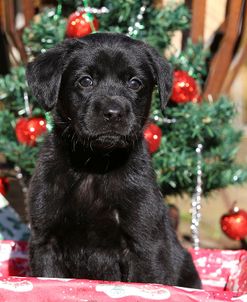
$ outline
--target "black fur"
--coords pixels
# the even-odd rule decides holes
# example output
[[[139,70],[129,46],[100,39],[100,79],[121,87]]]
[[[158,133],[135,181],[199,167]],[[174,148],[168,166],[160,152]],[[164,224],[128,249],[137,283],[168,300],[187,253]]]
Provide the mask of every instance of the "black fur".
[[[158,84],[162,109],[166,104],[172,84],[172,72],[169,65],[155,50],[143,43],[119,34],[93,34],[80,40],[76,39],[68,40],[39,56],[27,69],[27,79],[33,93],[42,106],[47,110],[53,110],[55,125],[53,132],[46,138],[30,187],[29,197],[31,228],[30,253],[30,263],[33,276],[81,278],[138,282],[148,282],[191,287],[200,287],[200,281],[190,255],[180,245],[168,218],[168,212],[155,181],[155,177],[143,137],[143,131],[149,112],[153,87]],[[85,76],[89,76],[93,79],[92,86],[85,87]]]

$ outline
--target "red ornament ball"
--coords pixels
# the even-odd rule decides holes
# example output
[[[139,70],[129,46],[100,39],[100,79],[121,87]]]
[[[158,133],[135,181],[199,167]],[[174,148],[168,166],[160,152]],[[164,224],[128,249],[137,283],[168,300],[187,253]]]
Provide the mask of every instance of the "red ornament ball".
[[[161,130],[156,124],[150,123],[146,128],[144,131],[144,137],[147,143],[148,149],[150,153],[153,153],[157,151],[159,147],[161,142],[162,132]]]
[[[46,121],[44,118],[38,117],[35,117],[31,118],[21,118],[17,121],[15,130],[17,139],[20,143],[25,144],[30,146],[34,146],[36,143],[37,138],[42,134],[46,132],[47,128],[46,127]]]
[[[8,179],[4,177],[0,177],[0,194],[5,195],[6,195],[7,192],[9,187],[9,183]]]
[[[222,230],[229,238],[236,240],[240,240],[246,237],[247,235],[247,212],[244,210],[237,208],[239,207],[234,207],[234,208],[230,210],[227,214],[225,214],[222,216],[220,221]]]
[[[84,11],[76,11],[69,16],[67,26],[66,33],[67,37],[72,38],[74,37],[77,38],[83,37],[92,33],[93,32],[97,31],[99,28],[99,22],[97,18],[91,14]]]
[[[178,70],[174,72],[173,86],[172,89],[171,100],[174,102],[178,103],[197,102],[200,100],[200,95],[199,91],[198,86],[194,78],[189,75],[186,71],[180,70]]]

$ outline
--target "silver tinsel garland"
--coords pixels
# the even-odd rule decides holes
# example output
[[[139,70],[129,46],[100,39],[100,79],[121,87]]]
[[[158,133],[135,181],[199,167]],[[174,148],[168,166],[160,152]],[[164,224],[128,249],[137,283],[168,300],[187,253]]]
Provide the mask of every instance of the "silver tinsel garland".
[[[200,210],[201,210],[202,189],[202,152],[203,146],[202,144],[198,144],[196,148],[197,160],[197,175],[196,186],[195,191],[192,197],[191,210],[192,219],[191,222],[191,231],[193,243],[193,247],[198,250],[200,242],[199,235],[199,227],[201,216]]]
[[[139,31],[143,29],[144,27],[141,23],[142,19],[143,21],[143,16],[146,10],[147,6],[147,1],[143,1],[142,5],[134,23],[133,26],[129,26],[127,35],[131,37],[136,37],[138,35]]]

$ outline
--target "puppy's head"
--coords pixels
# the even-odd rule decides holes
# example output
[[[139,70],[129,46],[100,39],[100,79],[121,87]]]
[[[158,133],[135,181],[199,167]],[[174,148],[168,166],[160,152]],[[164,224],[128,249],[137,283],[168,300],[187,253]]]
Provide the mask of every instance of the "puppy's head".
[[[27,67],[27,79],[33,93],[42,107],[47,111],[54,110],[55,124],[59,127],[64,127],[65,131],[73,132],[80,143],[90,142],[90,147],[109,148],[126,148],[142,137],[143,127],[147,119],[150,107],[153,88],[157,84],[159,89],[160,99],[162,109],[166,106],[172,83],[172,74],[170,66],[154,49],[141,42],[120,34],[109,34],[97,33],[81,39],[72,39],[66,40],[54,48],[41,55]]]

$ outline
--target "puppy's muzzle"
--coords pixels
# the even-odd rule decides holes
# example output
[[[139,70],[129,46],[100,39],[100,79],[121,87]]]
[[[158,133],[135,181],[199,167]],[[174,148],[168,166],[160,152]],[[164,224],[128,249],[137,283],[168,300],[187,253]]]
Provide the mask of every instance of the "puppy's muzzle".
[[[100,95],[90,100],[90,104],[86,113],[84,117],[84,126],[81,126],[87,128],[89,132],[91,142],[91,146],[94,146],[102,148],[118,148],[116,147],[124,148],[132,145],[137,136],[137,131],[135,126],[136,124],[136,120],[135,115],[132,108],[131,101],[123,96],[104,96]]]
[[[95,100],[95,101],[93,105],[93,111],[96,116],[104,123],[106,127],[113,127],[113,129],[115,125],[120,125],[124,126],[124,124],[128,123],[128,122],[130,118],[130,113],[131,109],[129,104],[125,98],[123,97],[103,97],[105,98]]]

